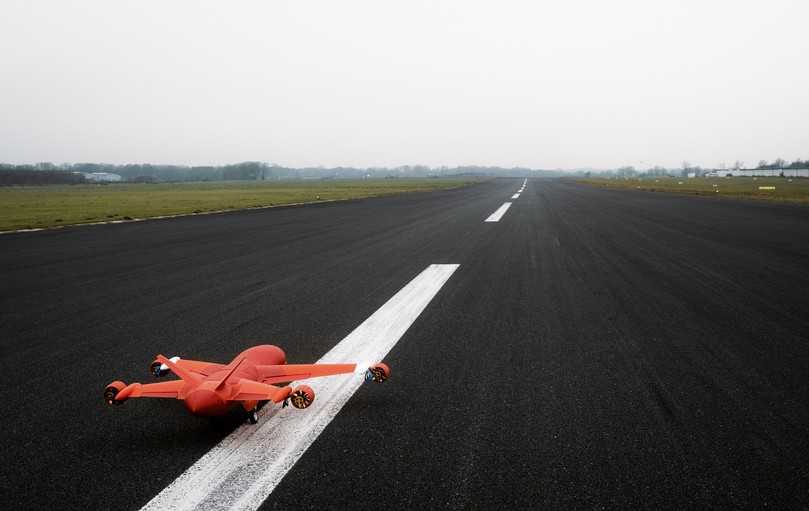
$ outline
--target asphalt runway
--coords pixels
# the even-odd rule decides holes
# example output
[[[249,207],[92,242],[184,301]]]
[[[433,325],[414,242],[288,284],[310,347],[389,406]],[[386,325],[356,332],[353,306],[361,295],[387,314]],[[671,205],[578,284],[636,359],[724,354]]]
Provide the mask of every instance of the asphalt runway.
[[[499,179],[463,189],[318,205],[0,236],[0,390],[2,438],[1,499],[7,509],[140,509],[231,433],[234,426],[215,427],[189,414],[174,400],[134,400],[114,409],[103,404],[102,389],[111,380],[150,382],[147,368],[156,353],[225,362],[245,347],[264,342],[282,345],[291,363],[315,362],[431,265],[459,265],[386,357],[394,376],[383,385],[363,386],[355,393],[270,494],[260,509],[479,508],[809,508],[809,207],[601,189],[558,180],[531,180],[515,200],[523,179]],[[512,203],[497,221],[484,222],[506,202]],[[296,412],[302,422],[313,408]]]

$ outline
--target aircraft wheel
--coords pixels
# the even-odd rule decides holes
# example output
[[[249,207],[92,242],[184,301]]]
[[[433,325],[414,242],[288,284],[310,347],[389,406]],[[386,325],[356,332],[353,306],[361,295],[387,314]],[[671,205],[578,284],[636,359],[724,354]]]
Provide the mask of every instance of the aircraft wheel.
[[[257,407],[252,410],[247,412],[247,420],[250,424],[254,425],[258,423],[258,418]]]

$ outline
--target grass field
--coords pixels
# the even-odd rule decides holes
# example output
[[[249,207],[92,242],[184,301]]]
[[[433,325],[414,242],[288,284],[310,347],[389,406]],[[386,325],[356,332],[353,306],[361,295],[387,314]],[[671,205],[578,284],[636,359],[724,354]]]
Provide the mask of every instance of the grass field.
[[[257,182],[212,182],[145,184],[70,185],[0,187],[0,231],[31,228],[42,228],[66,225],[190,213],[230,210],[308,202],[361,198],[411,192],[453,188],[473,183],[476,179],[418,179]]]
[[[740,177],[695,178],[691,179],[658,177],[660,178],[643,178],[617,179],[595,178],[578,180],[578,182],[607,188],[664,192],[721,197],[730,197],[793,202],[809,204],[809,179],[803,178],[790,178],[772,177],[762,178]],[[760,187],[774,187],[774,189],[760,189]]]

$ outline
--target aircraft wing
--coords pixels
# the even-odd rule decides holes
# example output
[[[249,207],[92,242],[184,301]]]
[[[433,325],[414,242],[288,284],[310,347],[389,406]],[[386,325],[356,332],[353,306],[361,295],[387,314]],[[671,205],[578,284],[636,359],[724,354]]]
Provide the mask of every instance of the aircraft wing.
[[[187,383],[182,380],[173,380],[162,382],[149,384],[133,383],[121,390],[115,397],[116,401],[121,401],[131,398],[179,398],[180,394]]]
[[[262,382],[268,384],[295,381],[309,378],[352,373],[356,370],[356,364],[288,364],[284,365],[256,365],[259,375],[257,379]]]
[[[184,359],[177,357],[173,357],[169,360],[182,370],[185,370],[203,376],[208,376],[216,372],[226,369],[228,365],[201,361]],[[156,358],[151,367],[151,372],[155,373],[159,365],[159,376],[165,375],[168,371],[168,365],[163,361]]]
[[[221,364],[202,361],[190,360],[180,358],[176,363],[176,365],[188,370],[204,376],[208,376],[227,367],[225,364]]]
[[[274,386],[247,379],[241,379],[239,382],[239,390],[237,394],[229,399],[236,401],[266,401],[270,400],[277,403],[286,399],[291,391],[290,387],[281,388]]]

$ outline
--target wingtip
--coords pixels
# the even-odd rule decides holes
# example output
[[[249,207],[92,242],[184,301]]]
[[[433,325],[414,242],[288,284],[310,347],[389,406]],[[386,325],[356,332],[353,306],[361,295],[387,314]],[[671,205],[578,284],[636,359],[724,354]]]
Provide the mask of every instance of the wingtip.
[[[127,399],[140,387],[140,383],[131,383],[119,392],[114,397],[115,401],[123,402]]]

